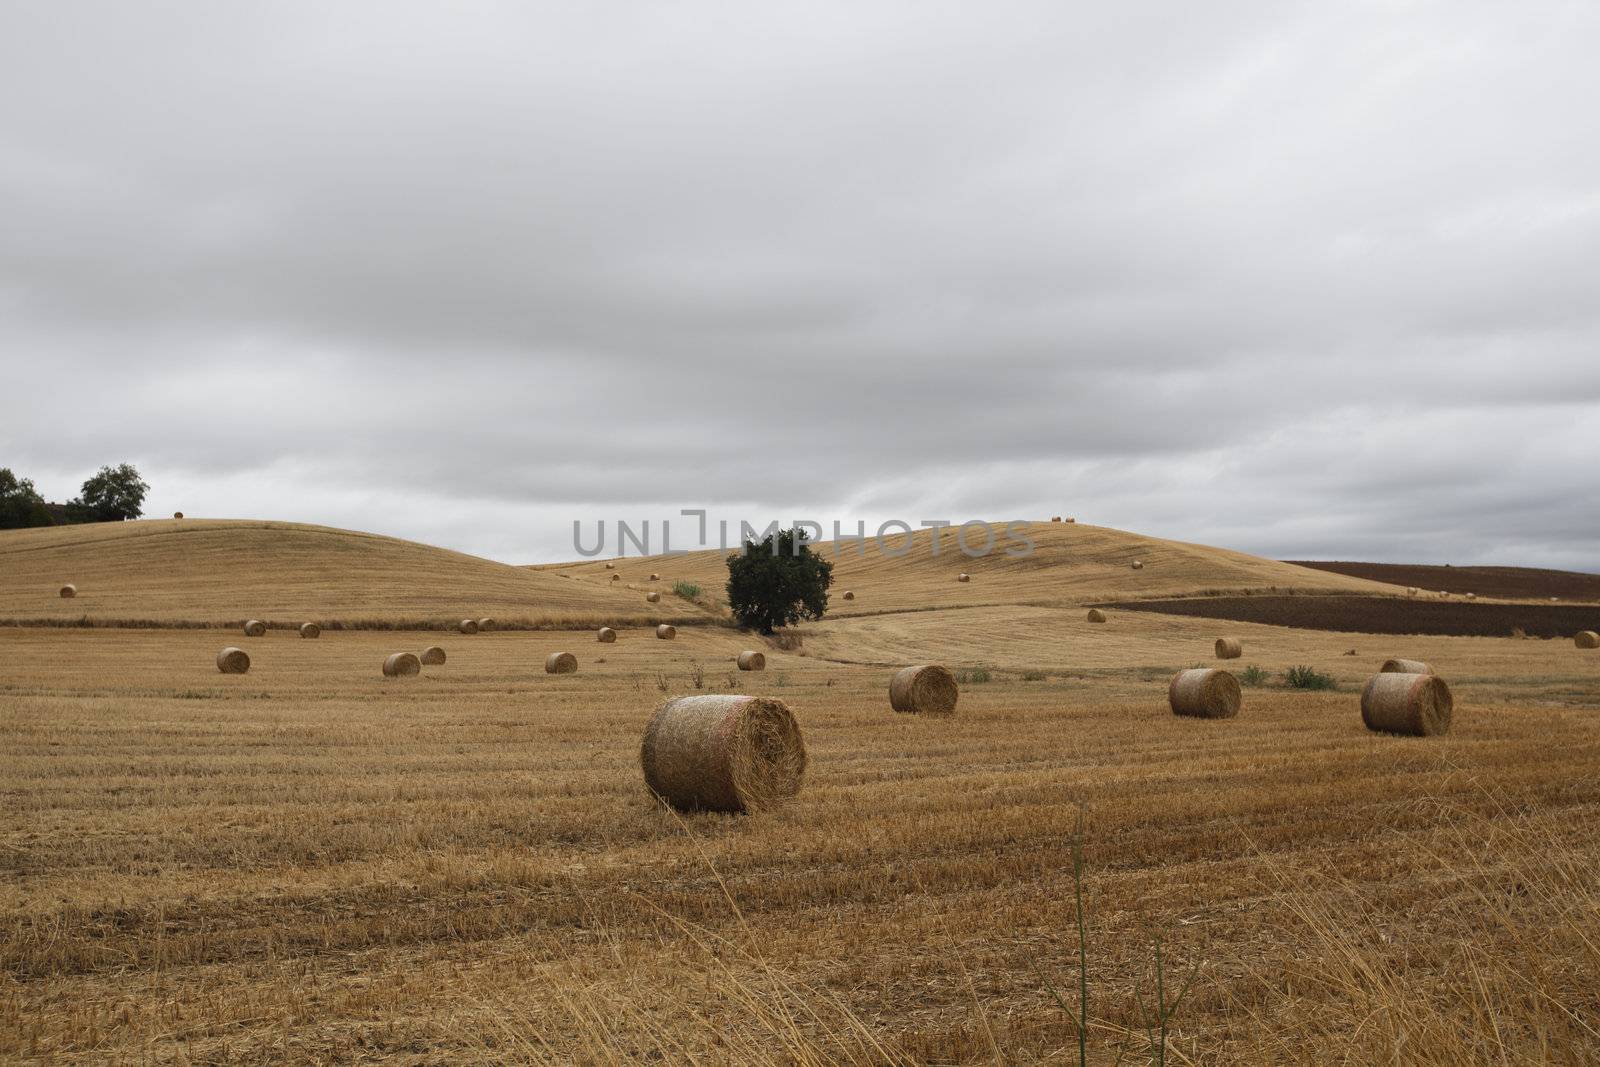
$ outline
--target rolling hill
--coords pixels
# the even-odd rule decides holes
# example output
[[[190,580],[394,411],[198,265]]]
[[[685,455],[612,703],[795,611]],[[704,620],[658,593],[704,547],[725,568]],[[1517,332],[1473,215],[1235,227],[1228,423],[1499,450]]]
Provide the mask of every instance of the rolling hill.
[[[590,576],[565,577],[384,536],[286,522],[183,519],[54,527],[0,532],[0,619],[140,624],[230,624],[249,617],[283,623],[311,620],[348,625],[410,625],[492,615],[505,624],[585,625],[601,621],[642,622],[705,614],[683,600],[651,606],[640,589],[619,589]],[[75,599],[60,598],[59,587],[70,582],[80,591]]]
[[[996,552],[977,559],[960,553],[953,530],[943,531],[939,555],[934,556],[932,530],[917,533],[910,551],[900,556],[882,554],[870,538],[861,554],[846,543],[822,542],[813,549],[834,562],[834,584],[829,607],[830,618],[938,608],[1008,605],[1033,606],[1072,606],[1104,600],[1128,600],[1253,590],[1392,595],[1403,591],[1390,584],[1310,569],[1229,550],[1162,539],[1079,523],[1035,522],[1026,528],[1036,547],[1028,558],[1008,558],[1004,524],[994,525]],[[627,581],[670,589],[679,580],[700,586],[706,602],[721,603],[726,579],[725,551],[714,549],[680,555],[614,559],[530,567],[534,572],[603,581],[614,572]],[[963,571],[972,576],[968,584],[957,581]],[[650,573],[660,574],[659,583],[649,583]],[[846,589],[855,593],[853,601],[842,598]],[[1131,569],[1135,559],[1145,564],[1141,570]],[[890,541],[891,553],[901,547]]]

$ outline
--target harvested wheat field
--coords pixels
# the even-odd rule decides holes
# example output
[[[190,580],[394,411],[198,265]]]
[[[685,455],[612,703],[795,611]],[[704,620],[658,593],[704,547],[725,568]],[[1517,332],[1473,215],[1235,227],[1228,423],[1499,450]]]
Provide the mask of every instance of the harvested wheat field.
[[[756,639],[725,626],[679,622],[676,641],[661,642],[622,590],[611,644],[597,644],[592,619],[569,630],[508,631],[518,611],[490,600],[502,628],[473,637],[326,629],[316,642],[279,627],[250,642],[248,674],[220,674],[216,657],[237,629],[0,626],[1,968],[0,1060],[55,1062],[1077,1063],[1079,971],[1073,843],[1081,840],[1090,1063],[1149,1062],[1156,959],[1168,1004],[1193,979],[1167,1023],[1167,1063],[1594,1063],[1600,1046],[1600,659],[1563,641],[1332,633],[1230,623],[1247,652],[1228,671],[1263,670],[1231,720],[1174,716],[1167,687],[1176,671],[1213,665],[1214,620],[1120,612],[1116,626],[1084,626],[1082,604],[974,606],[832,619],[803,628],[799,647],[764,646],[765,671],[739,672],[734,661]],[[667,699],[715,694],[769,697],[791,710],[806,754],[803,782],[787,802],[749,815],[681,814],[650,797],[641,766],[641,736]],[[1389,657],[1423,659],[1449,681],[1455,708],[1448,735],[1398,738],[1363,726],[1360,689]],[[894,672],[911,663],[945,663],[961,681],[959,715],[895,715],[886,696]],[[377,668],[395,650],[434,645],[448,657],[411,678],[385,678]],[[1283,677],[1298,664],[1327,674],[1335,691],[1291,690]],[[1141,541],[1142,579],[1167,581],[1174,561]],[[588,649],[578,674],[546,674],[542,661],[567,649]],[[354,586],[321,599],[382,620]],[[888,572],[851,578],[878,598],[897,595]],[[1005,582],[973,562],[974,591]],[[584,593],[612,599],[595,576]]]

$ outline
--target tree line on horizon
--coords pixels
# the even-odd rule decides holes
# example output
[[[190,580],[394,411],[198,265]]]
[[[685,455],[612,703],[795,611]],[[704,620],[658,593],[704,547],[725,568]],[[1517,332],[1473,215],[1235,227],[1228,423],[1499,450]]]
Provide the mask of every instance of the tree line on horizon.
[[[18,477],[10,468],[0,468],[0,529],[10,529],[84,523],[124,521],[141,517],[144,498],[150,487],[132,464],[124,463],[115,467],[104,466],[82,484],[80,495],[64,504],[48,502],[38,493],[31,479]]]

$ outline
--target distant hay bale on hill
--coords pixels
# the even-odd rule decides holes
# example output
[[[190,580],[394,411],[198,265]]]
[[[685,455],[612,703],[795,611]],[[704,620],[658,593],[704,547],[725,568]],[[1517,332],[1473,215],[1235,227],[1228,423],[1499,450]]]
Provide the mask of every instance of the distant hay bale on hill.
[[[898,712],[911,713],[952,714],[958,702],[959,691],[955,677],[947,668],[939,665],[917,665],[904,668],[896,673],[890,681],[889,692],[891,707]]]
[[[744,650],[739,653],[736,660],[739,671],[764,671],[766,664],[765,656],[762,652],[754,650]]]
[[[617,639],[616,631],[612,628],[607,626],[601,626],[597,632],[597,641],[601,643],[614,643]]]
[[[1131,562],[1131,569],[1136,570],[1141,570],[1144,568],[1144,564],[1142,560],[1137,560],[1137,559]]]
[[[847,601],[852,601],[855,599],[855,595],[853,591],[847,590],[843,594],[843,599]]]
[[[760,697],[724,695],[697,695],[668,700],[657,709],[646,727],[641,746],[641,765],[649,792],[678,810],[735,813],[761,811],[788,801],[800,791],[808,759],[800,729],[790,709],[781,701]]]
[[[957,581],[961,583],[966,583],[970,581],[970,575],[964,572],[958,574]]]
[[[1468,592],[1464,594],[1466,599],[1472,600],[1476,598],[1476,594],[1473,592]]]
[[[246,636],[253,637],[262,637],[266,632],[267,628],[264,622],[252,619],[245,622],[243,629]]]
[[[1417,736],[1434,736],[1448,733],[1452,721],[1453,701],[1449,688],[1442,679],[1432,674],[1379,672],[1370,679],[1361,695],[1361,713],[1364,724],[1372,731]]]
[[[479,632],[484,633],[493,632],[497,627],[497,621],[491,617],[488,617],[477,620],[477,627]]]
[[[184,513],[181,511],[175,511],[172,517],[176,520],[180,520],[184,518]]]
[[[606,562],[604,566],[606,570],[614,570],[615,564],[611,562]]]
[[[1242,643],[1239,638],[1224,637],[1216,639],[1214,645],[1215,657],[1221,659],[1232,659],[1239,658],[1242,654]]]
[[[1062,516],[1053,516],[1050,521],[1053,523],[1058,523],[1062,522]]]
[[[652,603],[658,603],[661,598],[659,592],[651,592],[646,595],[647,602]]]
[[[77,593],[77,588],[74,584],[68,583],[60,587],[59,596],[64,599],[76,598]]]
[[[667,640],[673,640],[676,636],[676,630],[675,626],[668,624],[659,624],[655,630],[655,634],[658,639]]]
[[[617,582],[621,580],[621,575],[614,573],[611,578],[612,582]]]
[[[1408,597],[1414,597],[1418,595],[1419,591],[1418,587],[1408,587],[1406,591]]]
[[[299,628],[300,637],[304,639],[315,639],[320,638],[321,632],[321,628],[319,624],[312,622],[308,622],[302,624]]]
[[[1577,633],[1574,638],[1575,646],[1582,649],[1594,649],[1600,646],[1600,634],[1595,631],[1585,630]]]
[[[470,619],[464,619],[459,622],[458,627],[459,632],[466,635],[476,635],[479,631],[479,626],[476,620]]]
[[[649,581],[659,581],[661,576],[657,573],[651,573],[649,577]]]
[[[392,677],[410,676],[420,674],[421,664],[420,658],[416,654],[409,652],[397,652],[388,656],[383,663],[382,671],[385,676]]]
[[[420,664],[433,666],[446,664],[447,658],[445,650],[439,646],[430,646],[422,651],[418,656]]]
[[[575,655],[569,652],[555,652],[548,655],[545,662],[545,669],[548,674],[568,674],[577,672],[578,663]]]
[[[1241,702],[1241,690],[1238,682],[1232,674],[1225,670],[1200,668],[1181,671],[1173,677],[1169,685],[1169,704],[1174,714],[1189,717],[1216,718],[1231,718],[1239,713]]]
[[[1092,607],[1087,613],[1086,618],[1089,623],[1106,623],[1107,617],[1103,611]]]
[[[1067,517],[1064,521],[1069,524],[1074,524],[1076,521],[1074,517]]]
[[[1389,658],[1380,666],[1380,673],[1433,674],[1433,670],[1429,664],[1419,660],[1400,658]]]
[[[242,674],[248,672],[250,665],[250,659],[247,653],[239,648],[230,646],[223,649],[217,654],[216,661],[218,669],[222,674]]]

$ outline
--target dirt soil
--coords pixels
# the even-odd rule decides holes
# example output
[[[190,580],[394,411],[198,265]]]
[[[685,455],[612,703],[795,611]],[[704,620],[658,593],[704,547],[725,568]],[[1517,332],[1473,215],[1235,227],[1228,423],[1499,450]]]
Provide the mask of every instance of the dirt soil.
[[[1600,601],[1600,574],[1531,568],[1496,566],[1453,566],[1332,561],[1287,561],[1296,565],[1332,573],[1435,591],[1443,590],[1458,594],[1472,592],[1478,595],[1512,599],[1526,598]]]
[[[1600,607],[1587,605],[1482,603],[1408,600],[1390,597],[1334,596],[1246,596],[1134,601],[1101,605],[1108,608],[1230,620],[1326,631],[1386,634],[1421,634],[1504,637],[1519,627],[1528,637],[1569,638],[1580,630],[1600,628]]]

